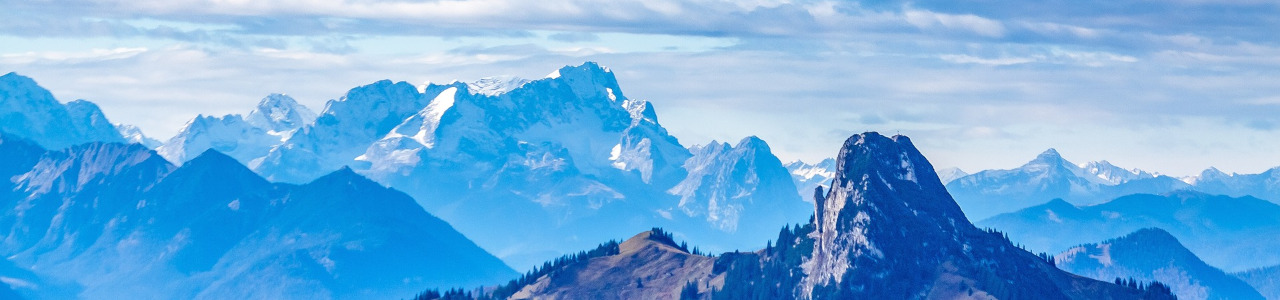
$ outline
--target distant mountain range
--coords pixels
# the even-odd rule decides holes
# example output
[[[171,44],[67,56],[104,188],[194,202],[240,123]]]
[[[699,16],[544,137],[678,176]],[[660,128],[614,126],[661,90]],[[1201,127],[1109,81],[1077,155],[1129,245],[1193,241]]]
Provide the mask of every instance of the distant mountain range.
[[[1186,300],[1221,299],[1265,299],[1262,295],[1247,283],[1205,263],[1184,247],[1169,233],[1157,228],[1146,228],[1115,239],[1073,247],[1054,257],[1059,268],[1073,273],[1100,280],[1133,279],[1144,282],[1157,281],[1168,285],[1179,299]]]
[[[538,298],[659,298],[736,299],[758,294],[778,298],[943,298],[1166,299],[1165,285],[1121,286],[1071,275],[1054,268],[1049,259],[1020,249],[996,231],[976,229],[969,219],[1031,206],[1049,196],[1098,205],[1079,207],[1062,200],[985,220],[981,224],[1009,232],[1009,237],[1036,250],[1062,249],[1150,227],[1166,228],[1213,264],[1232,271],[1280,263],[1274,244],[1264,240],[1240,241],[1248,234],[1280,234],[1280,207],[1253,197],[1234,198],[1189,192],[1109,198],[1136,192],[1194,189],[1232,194],[1275,194],[1276,172],[1251,175],[1213,173],[1179,179],[1116,167],[1104,161],[1075,166],[1051,149],[1020,169],[965,173],[957,169],[935,170],[905,137],[869,133],[851,136],[837,157],[811,165],[798,161],[783,165],[766,142],[752,135],[735,142],[684,146],[661,126],[653,104],[625,97],[612,71],[593,63],[561,68],[538,80],[496,76],[468,83],[414,85],[386,80],[355,88],[315,113],[284,94],[269,94],[245,115],[198,116],[162,143],[135,127],[113,123],[89,100],[61,103],[32,80],[10,72],[0,79],[0,178],[0,232],[0,299],[14,294],[31,298],[195,298],[350,299],[405,297],[426,287],[482,286],[517,278],[482,294]],[[1194,275],[1174,284],[1184,296],[1199,287],[1221,292],[1221,278],[1197,260],[1178,256],[1176,269]],[[1175,241],[1137,250],[1157,260],[1182,247]],[[1125,260],[1136,279],[1151,273],[1149,260]],[[600,246],[548,262],[519,277],[508,265],[525,270],[558,255]],[[1232,242],[1217,253],[1202,253],[1215,242]],[[595,243],[643,231],[625,242]],[[693,250],[675,239],[699,241]],[[704,251],[734,251],[710,257]]]
[[[31,140],[44,147],[59,149],[73,145],[94,142],[125,142],[124,138],[106,118],[98,107],[90,101],[78,100],[63,104],[56,100],[50,92],[42,88],[32,79],[13,73],[8,73],[0,77],[0,127],[7,133]]]
[[[227,154],[246,164],[252,164],[288,138],[298,129],[314,121],[316,117],[314,113],[288,96],[280,94],[272,94],[260,101],[256,108],[246,116],[235,114],[218,117],[201,115],[190,121],[173,137],[156,148],[157,152],[170,161],[180,164],[189,160],[210,149]]]
[[[487,78],[471,83],[426,84],[421,86],[384,80],[350,90],[343,98],[329,101],[317,116],[285,95],[269,95],[248,116],[198,117],[157,150],[172,161],[182,161],[211,148],[228,154],[271,180],[300,183],[345,166],[413,196],[420,204],[514,266],[531,267],[547,259],[656,225],[667,227],[677,235],[706,241],[705,248],[724,250],[755,246],[771,237],[776,225],[805,220],[809,206],[797,195],[789,174],[764,141],[751,136],[733,145],[716,142],[687,148],[658,123],[656,110],[649,102],[625,98],[611,70],[592,63],[558,69],[543,79],[531,80],[509,77]]]
[[[1054,149],[1049,149],[1019,168],[1004,170],[985,170],[970,175],[956,168],[938,170],[940,178],[971,220],[981,220],[998,214],[1010,212],[1040,204],[1053,199],[1062,199],[1077,205],[1089,205],[1099,203],[1122,196],[1141,193],[1160,194],[1181,190],[1190,190],[1213,194],[1238,197],[1251,196],[1280,203],[1280,167],[1270,169],[1260,174],[1226,174],[1215,168],[1209,168],[1197,175],[1177,178],[1141,170],[1118,167],[1105,160],[1078,164],[1066,160]],[[835,170],[828,164],[821,163],[812,165],[797,161],[786,165],[803,196],[818,185],[825,185],[831,178],[822,174],[831,174]]]
[[[595,249],[559,259],[502,286],[480,290],[476,293],[430,291],[419,294],[419,299],[511,298],[516,299],[721,299],[901,299],[914,298],[953,299],[1173,299],[1161,286],[1130,288],[1072,275],[1054,267],[1046,260],[1016,247],[996,232],[980,230],[968,223],[957,205],[951,200],[934,170],[905,136],[885,137],[873,132],[852,136],[841,149],[831,190],[815,198],[816,217],[807,224],[782,228],[776,243],[754,252],[732,252],[710,257],[690,250],[660,229],[641,233],[621,243],[606,243]]]
[[[834,178],[836,170],[835,159],[827,158],[815,164],[808,164],[802,161],[797,160],[787,164],[785,166],[792,176],[793,184],[798,188],[797,193],[807,201],[812,201],[812,196],[817,187],[822,187],[824,190],[830,187],[830,182]]]
[[[1012,213],[1003,214],[978,222],[979,226],[993,228],[1007,233],[1011,239],[1035,251],[1060,252],[1076,245],[1123,235],[1144,228],[1159,228],[1169,232],[1210,265],[1233,271],[1280,264],[1280,239],[1262,238],[1280,235],[1280,205],[1252,197],[1215,196],[1197,192],[1182,191],[1161,195],[1138,194],[1121,197],[1104,203],[1087,206],[1076,206],[1059,199]]]
[[[381,186],[348,170],[340,170],[303,185],[269,183],[231,158],[210,150],[177,168],[144,146],[109,143],[82,144],[58,151],[47,151],[21,138],[8,135],[0,137],[0,156],[6,157],[0,175],[13,180],[2,184],[0,231],[6,232],[0,252],[17,266],[35,272],[42,281],[71,283],[82,289],[77,296],[92,299],[131,298],[166,298],[211,299],[248,298],[306,299],[388,297],[427,286],[448,286],[493,283],[515,275],[511,269],[417,205],[407,195]],[[60,287],[20,286],[22,292],[44,299],[60,293]]]

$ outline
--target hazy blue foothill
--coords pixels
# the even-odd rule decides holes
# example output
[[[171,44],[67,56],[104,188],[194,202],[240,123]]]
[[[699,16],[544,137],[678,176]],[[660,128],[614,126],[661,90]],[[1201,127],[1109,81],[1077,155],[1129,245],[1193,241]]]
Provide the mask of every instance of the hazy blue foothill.
[[[1158,281],[1168,285],[1179,299],[1265,299],[1262,295],[1246,282],[1207,264],[1181,245],[1175,237],[1163,230],[1155,228],[1145,228],[1123,236],[1099,242],[1079,245],[1055,256],[1057,267],[1076,274],[1100,280],[1111,280],[1115,278],[1134,279],[1145,282]]]
[[[971,219],[980,220],[1002,213],[1007,213],[1044,203],[1053,199],[1061,199],[1076,205],[1093,205],[1123,196],[1140,193],[1161,194],[1184,190],[1191,190],[1216,195],[1226,195],[1236,197],[1251,196],[1280,203],[1280,166],[1258,174],[1226,174],[1212,167],[1196,175],[1177,178],[1136,169],[1127,169],[1116,166],[1105,160],[1078,164],[1065,160],[1055,149],[1049,149],[1031,161],[1018,168],[1005,170],[986,170],[958,178],[947,184],[947,188],[954,196]]]
[[[1125,235],[1143,228],[1159,228],[1172,234],[1185,246],[1210,265],[1232,272],[1253,268],[1280,264],[1280,239],[1265,237],[1280,236],[1280,205],[1252,197],[1217,196],[1196,192],[1182,191],[1162,195],[1140,194],[1125,196],[1098,205],[1078,206],[1059,200],[978,221],[977,225],[1005,231],[1014,241],[1036,251],[1057,253],[1079,244],[1096,242]]]
[[[75,296],[89,299],[142,298],[226,299],[231,298],[393,298],[429,286],[488,285],[516,275],[514,271],[441,221],[425,212],[408,195],[381,186],[345,168],[302,185],[270,183],[227,155],[209,150],[178,168],[154,152],[138,144],[88,143],[57,151],[44,150],[32,142],[7,134],[0,138],[0,155],[6,157],[0,173],[14,180],[5,184],[0,229],[6,232],[0,252],[16,266],[34,272],[17,290],[36,299],[65,297],[66,283],[81,291]]]

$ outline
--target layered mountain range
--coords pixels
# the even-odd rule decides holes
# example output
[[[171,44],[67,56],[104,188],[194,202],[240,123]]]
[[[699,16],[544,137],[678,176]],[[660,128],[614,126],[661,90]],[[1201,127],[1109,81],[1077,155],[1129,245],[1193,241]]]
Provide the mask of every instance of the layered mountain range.
[[[1179,299],[1188,300],[1221,299],[1265,299],[1254,288],[1244,281],[1207,264],[1181,245],[1175,237],[1163,230],[1154,228],[1145,228],[1121,237],[1073,247],[1055,257],[1058,268],[1077,274],[1101,280],[1124,279],[1146,282],[1157,281],[1168,285]]]
[[[266,97],[246,116],[235,114],[225,115],[220,117],[199,115],[189,122],[173,137],[156,148],[157,152],[170,161],[180,164],[194,158],[205,151],[212,149],[229,155],[246,164],[254,163],[288,138],[293,132],[315,120],[315,114],[292,98],[281,94],[273,94]]]
[[[781,162],[772,154],[766,142],[752,136],[733,145],[716,142],[687,148],[659,124],[655,108],[646,101],[627,99],[611,71],[594,63],[562,68],[541,79],[487,78],[471,83],[426,84],[421,86],[384,80],[350,90],[343,98],[329,101],[313,122],[308,110],[285,96],[268,96],[249,116],[197,117],[158,150],[167,158],[180,162],[209,148],[225,152],[273,181],[304,182],[344,166],[411,195],[429,211],[446,220],[487,249],[516,266],[533,266],[547,259],[655,225],[665,226],[680,236],[704,240],[708,249],[727,250],[757,245],[771,237],[775,225],[803,221],[808,211]]]
[[[863,133],[847,139],[836,162],[837,170],[829,191],[815,190],[815,217],[808,224],[782,228],[776,243],[754,252],[732,252],[714,256],[703,256],[658,230],[641,233],[620,244],[609,242],[594,250],[561,259],[508,284],[479,292],[478,298],[553,299],[612,298],[678,299],[896,299],[919,298],[948,299],[1172,299],[1172,295],[1159,288],[1130,288],[1076,276],[1054,268],[1049,261],[1018,248],[995,232],[980,230],[968,222],[944,188],[933,169],[905,136],[885,137],[875,133]],[[429,291],[420,298],[435,298],[441,294]],[[454,293],[455,299],[478,296]]]
[[[1234,273],[1233,275],[1247,282],[1263,295],[1267,299],[1271,300],[1276,299],[1280,299],[1280,265],[1270,267],[1258,268],[1242,272]]]
[[[1162,195],[1138,194],[1121,197],[1104,203],[1086,206],[1076,206],[1059,199],[1012,213],[1003,214],[978,222],[979,226],[993,228],[1006,232],[1012,240],[1025,245],[1032,250],[1056,253],[1079,244],[1094,242],[1124,235],[1143,228],[1159,228],[1170,233],[1189,249],[1211,265],[1230,271],[1237,271],[1280,264],[1280,240],[1265,237],[1280,236],[1280,205],[1253,197],[1216,196],[1192,191],[1180,191]]]
[[[1215,168],[1209,168],[1197,175],[1177,178],[1141,170],[1118,167],[1105,160],[1078,164],[1066,160],[1056,149],[1048,149],[1029,162],[1015,169],[987,170],[969,174],[954,168],[939,170],[940,178],[971,220],[980,220],[1002,213],[1010,212],[1044,203],[1053,199],[1062,199],[1077,205],[1097,204],[1122,196],[1139,193],[1160,194],[1181,190],[1190,190],[1237,197],[1252,196],[1280,203],[1280,166],[1258,174],[1227,174]],[[831,179],[822,175],[832,172],[830,164],[820,163],[812,165],[797,161],[787,165],[797,185],[815,186]]]
[[[1044,255],[1034,256],[995,231],[977,229],[960,209],[977,215],[1019,207],[1039,197],[1062,194],[1082,203],[1101,203],[1108,195],[1191,186],[1213,191],[1267,193],[1276,176],[1206,174],[1181,180],[1115,167],[1105,161],[1075,166],[1051,150],[1019,169],[968,174],[953,168],[936,172],[906,137],[869,133],[851,136],[836,158],[809,165],[799,161],[784,165],[758,137],[686,147],[661,126],[653,104],[625,97],[612,71],[593,63],[561,68],[538,80],[504,77],[418,86],[386,80],[354,88],[316,114],[287,95],[270,94],[245,115],[197,116],[163,144],[129,125],[111,123],[96,105],[83,99],[62,104],[31,79],[10,73],[0,79],[0,179],[0,229],[7,232],[0,244],[0,298],[13,292],[31,298],[397,298],[428,287],[477,286],[518,278],[508,284],[481,290],[483,295],[522,298],[746,298],[947,298],[1162,299],[1169,296],[1163,284],[1119,286],[1061,272]],[[1179,193],[1180,204],[1149,211],[1098,211],[1105,218],[1141,217],[1094,231],[1112,238],[1122,229],[1180,224],[1192,230],[1173,232],[1197,251],[1210,234],[1272,228],[1211,217],[1198,226],[1189,214],[1228,214],[1212,208],[1219,203],[1267,203],[1252,197],[1200,201]],[[1035,237],[1018,228],[1046,220],[1089,227],[1093,217],[1061,219],[1056,209],[1045,216],[1032,213],[1001,227],[1017,240]],[[655,226],[666,227],[548,262],[519,278],[507,265],[525,269],[553,257]],[[1249,219],[1270,222],[1271,207],[1253,204],[1221,210],[1256,209]],[[1271,249],[1272,245],[1244,243],[1222,255],[1250,255],[1246,248]],[[958,206],[946,189],[960,185],[971,190]],[[704,251],[732,251],[712,257],[674,240],[696,240]],[[1272,257],[1261,253],[1258,264],[1274,264]]]
[[[440,286],[493,283],[516,274],[507,266],[422,209],[407,195],[381,186],[345,168],[302,185],[270,183],[226,155],[209,150],[178,168],[143,146],[112,143],[89,143],[57,151],[44,150],[31,142],[8,134],[0,138],[0,156],[7,157],[0,171],[5,179],[0,205],[0,230],[6,232],[0,252],[17,266],[37,273],[43,282],[68,283],[81,289],[77,296],[92,299],[129,298],[179,298],[202,299],[252,298],[303,299],[390,297],[425,285]],[[37,298],[56,298],[64,287],[32,285],[19,290]]]
[[[81,100],[72,101],[64,104],[57,101],[49,91],[40,87],[33,79],[14,73],[8,73],[0,77],[0,128],[12,135],[32,140],[41,146],[56,149],[89,142],[125,142],[124,138],[107,119],[98,106],[89,101]]]
[[[348,169],[338,169],[304,184],[270,183],[231,157],[210,149],[184,156],[185,163],[179,168],[143,144],[124,144],[123,132],[133,132],[129,139],[146,140],[134,127],[111,124],[92,103],[77,100],[63,105],[28,78],[11,74],[0,77],[0,93],[7,108],[13,109],[0,128],[0,228],[3,238],[0,242],[0,282],[18,294],[33,299],[115,299],[119,298],[196,299],[266,298],[275,299],[355,299],[396,297],[429,286],[458,286],[496,283],[517,273],[438,218],[427,213],[408,195],[382,186]],[[284,110],[249,114],[255,126],[266,127],[295,115]]]

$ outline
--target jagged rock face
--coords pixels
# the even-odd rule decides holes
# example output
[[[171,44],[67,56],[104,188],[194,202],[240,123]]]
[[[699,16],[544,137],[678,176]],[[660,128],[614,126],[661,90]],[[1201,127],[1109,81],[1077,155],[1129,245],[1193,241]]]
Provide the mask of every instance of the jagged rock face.
[[[945,258],[938,255],[956,255],[960,250],[961,231],[977,231],[966,220],[960,210],[950,198],[931,166],[904,136],[888,138],[874,133],[854,135],[847,141],[839,154],[836,175],[829,193],[817,201],[815,243],[814,254],[805,269],[808,276],[802,291],[807,294],[819,285],[839,285],[848,280],[863,280],[871,278],[858,278],[883,271],[903,275],[915,272],[933,273]],[[913,295],[921,290],[900,290],[902,296]],[[936,254],[917,256],[922,249],[929,249]],[[869,285],[869,296],[888,291],[877,291]],[[861,274],[850,279],[846,274]],[[845,285],[857,285],[862,283],[850,282]]]
[[[816,188],[816,217],[812,223],[780,231],[776,243],[758,251],[725,253],[717,256],[709,271],[700,269],[702,258],[669,249],[675,244],[638,243],[653,235],[642,234],[623,244],[623,249],[653,249],[591,259],[541,270],[543,277],[533,281],[519,281],[523,297],[534,298],[558,296],[580,289],[594,292],[609,287],[629,294],[574,294],[580,298],[616,299],[642,295],[647,299],[671,299],[679,289],[682,299],[911,299],[1141,299],[1169,299],[1157,293],[1148,293],[1065,273],[1032,254],[1016,247],[996,233],[978,230],[964,219],[958,206],[950,199],[929,163],[904,136],[889,138],[873,132],[852,136],[840,153],[832,189],[826,193]],[[664,294],[638,294],[638,278],[646,289],[668,291]],[[657,273],[665,281],[644,281]]]
[[[248,114],[245,118],[248,123],[260,128],[276,132],[284,132],[300,128],[313,122],[316,118],[316,114],[306,107],[298,103],[291,97],[281,94],[271,94],[261,100],[255,109]]]
[[[1247,283],[1205,263],[1180,244],[1177,239],[1164,230],[1153,228],[1146,228],[1116,239],[1074,247],[1056,256],[1057,266],[1072,273],[1100,280],[1111,280],[1117,278],[1133,278],[1144,282],[1157,281],[1168,285],[1179,299],[1190,300],[1219,299],[1263,299],[1263,297]]]
[[[847,140],[838,157],[836,177],[829,192],[817,199],[813,253],[803,266],[806,277],[797,291],[800,295],[820,299],[997,298],[1016,298],[1031,295],[1041,299],[1092,298],[1126,297],[1124,293],[1103,283],[1075,278],[1054,268],[1028,252],[1017,248],[997,234],[978,230],[969,222],[947,192],[930,164],[905,136],[885,137],[873,132],[853,136]]]
[[[747,230],[758,232],[757,236],[767,235],[776,230],[776,224],[785,224],[803,219],[808,213],[807,205],[790,191],[795,189],[779,160],[772,154],[768,145],[757,137],[745,138],[735,146],[714,141],[707,145],[693,149],[694,156],[685,162],[685,169],[689,170],[689,176],[669,191],[680,197],[678,208],[688,216],[703,218],[724,232],[736,232],[740,226]],[[742,220],[751,220],[751,224],[743,224]]]
[[[93,142],[123,142],[123,139],[102,113],[97,106],[87,101],[79,100],[64,104],[58,102],[49,91],[41,87],[32,79],[13,73],[0,76],[0,130],[21,137],[32,140],[44,147],[55,149],[59,149],[78,144]]]
[[[309,124],[315,120],[315,114],[292,98],[281,94],[271,94],[260,101],[258,105],[246,116],[231,114],[220,117],[200,115],[187,123],[175,136],[156,148],[160,154],[176,164],[181,164],[210,149],[230,155],[243,164],[250,165],[259,164],[270,151],[290,137],[297,129]]]
[[[422,108],[445,89],[440,87],[431,87],[420,93],[411,83],[384,80],[354,88],[340,99],[328,101],[325,107],[313,124],[301,128],[264,157],[261,163],[252,165],[255,171],[271,180],[289,182],[304,182],[349,164],[375,141],[387,134],[400,123]]]

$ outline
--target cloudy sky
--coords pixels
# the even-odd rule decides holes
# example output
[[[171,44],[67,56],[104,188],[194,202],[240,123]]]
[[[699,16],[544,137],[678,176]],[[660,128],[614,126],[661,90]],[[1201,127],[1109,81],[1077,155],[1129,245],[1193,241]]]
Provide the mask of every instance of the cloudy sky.
[[[350,0],[0,0],[0,73],[14,71],[34,78],[63,101],[84,98],[98,103],[113,121],[139,125],[148,134],[165,140],[195,114],[245,113],[267,93],[287,93],[316,110],[353,87],[382,79],[422,82],[469,81],[496,74],[538,78],[561,66],[596,61],[615,70],[627,97],[653,101],[663,124],[687,145],[759,135],[785,160],[831,157],[848,134],[869,130],[910,135],[937,166],[973,170],[1016,167],[1051,146],[1076,162],[1106,159],[1118,165],[1188,176],[1213,165],[1227,172],[1256,173],[1280,164],[1280,3],[1266,0],[1085,0],[1009,1],[993,0],[903,1],[671,0],[486,0],[446,1]]]

